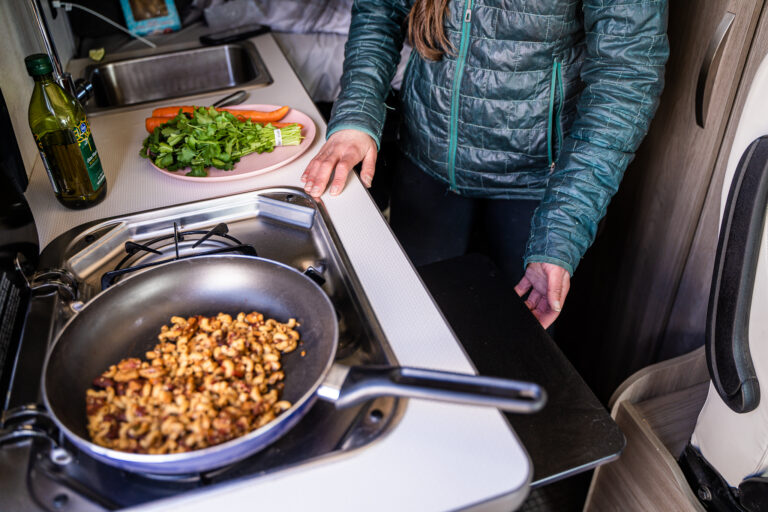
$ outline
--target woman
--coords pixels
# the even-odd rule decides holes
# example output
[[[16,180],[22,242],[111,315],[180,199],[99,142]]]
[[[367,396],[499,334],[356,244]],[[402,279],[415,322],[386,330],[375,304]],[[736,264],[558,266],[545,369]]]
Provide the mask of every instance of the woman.
[[[355,0],[346,52],[341,93],[333,108],[327,142],[302,175],[307,191],[318,198],[330,183],[331,196],[340,193],[352,168],[362,161],[361,180],[367,187],[371,184],[386,108],[384,101],[399,58],[405,27],[414,48],[402,85],[403,123],[400,139],[406,160],[396,175],[392,203],[392,227],[409,254],[435,253],[434,246],[422,251],[424,245],[466,244],[471,226],[465,217],[480,211],[501,242],[493,249],[498,263],[513,276],[512,267],[525,270],[515,289],[545,328],[558,317],[568,291],[572,273],[594,238],[597,226],[653,116],[663,84],[663,67],[668,55],[666,0]],[[399,209],[408,211],[407,219],[396,220]]]

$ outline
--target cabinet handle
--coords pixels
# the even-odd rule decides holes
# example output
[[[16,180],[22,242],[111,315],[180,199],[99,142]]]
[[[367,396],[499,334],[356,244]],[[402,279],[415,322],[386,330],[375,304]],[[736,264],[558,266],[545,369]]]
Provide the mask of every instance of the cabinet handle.
[[[700,127],[704,128],[713,89],[726,41],[736,14],[727,11],[716,29],[714,34],[707,48],[699,73],[696,91],[695,104],[695,112],[696,122]]]

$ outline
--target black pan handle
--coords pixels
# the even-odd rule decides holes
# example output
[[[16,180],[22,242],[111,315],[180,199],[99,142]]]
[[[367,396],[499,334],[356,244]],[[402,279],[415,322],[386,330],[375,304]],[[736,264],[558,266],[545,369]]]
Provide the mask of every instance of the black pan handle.
[[[546,403],[546,392],[539,386],[532,383],[494,377],[490,377],[406,367],[373,366],[367,367],[351,367],[335,364],[318,391],[320,398],[334,403],[337,408],[350,407],[381,396],[392,396],[433,400],[470,405],[488,406],[511,412],[524,413],[538,412]]]

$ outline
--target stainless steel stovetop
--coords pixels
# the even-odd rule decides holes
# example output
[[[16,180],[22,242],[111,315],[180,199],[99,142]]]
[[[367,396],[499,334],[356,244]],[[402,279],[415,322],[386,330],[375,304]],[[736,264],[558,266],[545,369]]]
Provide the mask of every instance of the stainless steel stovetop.
[[[135,272],[120,269],[158,264],[169,259],[225,250],[232,246],[246,246],[246,251],[290,265],[318,279],[336,307],[340,330],[338,360],[346,364],[397,364],[324,209],[298,188],[270,188],[237,195],[118,217],[74,228],[51,242],[42,253],[40,268],[50,269],[28,277],[34,296],[14,371],[11,389],[5,402],[4,433],[0,431],[0,442],[25,439],[22,444],[12,443],[0,451],[0,509],[17,510],[85,511],[122,508],[242,478],[249,478],[362,448],[393,427],[403,410],[404,402],[391,398],[382,398],[342,411],[320,400],[289,434],[261,452],[234,465],[208,473],[164,476],[130,474],[99,463],[67,444],[29,405],[39,401],[39,382],[45,350],[68,319],[106,286]]]

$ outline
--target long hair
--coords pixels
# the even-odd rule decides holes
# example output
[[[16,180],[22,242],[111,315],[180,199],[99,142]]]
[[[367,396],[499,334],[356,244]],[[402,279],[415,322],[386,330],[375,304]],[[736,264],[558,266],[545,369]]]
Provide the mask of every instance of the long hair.
[[[443,24],[448,8],[449,0],[415,0],[407,19],[408,27],[407,31],[409,40],[418,53],[426,59],[435,61],[440,60],[444,53],[453,51],[453,46],[445,33]]]

